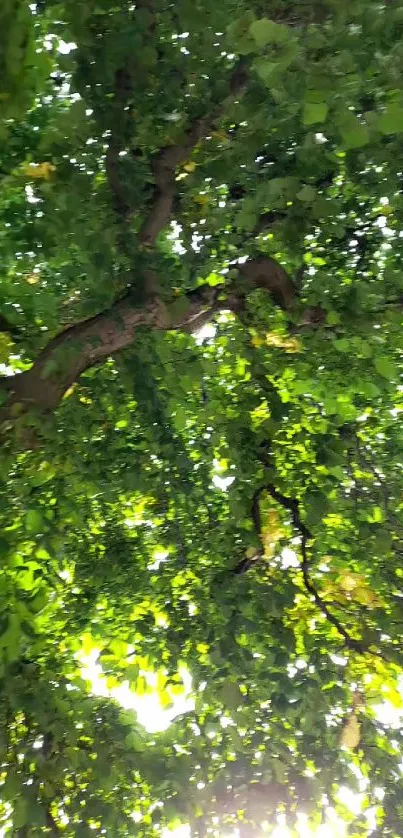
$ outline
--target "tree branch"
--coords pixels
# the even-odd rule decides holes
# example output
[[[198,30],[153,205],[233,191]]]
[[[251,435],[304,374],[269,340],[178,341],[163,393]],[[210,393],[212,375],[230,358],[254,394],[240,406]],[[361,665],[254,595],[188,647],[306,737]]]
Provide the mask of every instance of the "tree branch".
[[[260,257],[241,266],[240,273],[244,280],[244,288],[240,288],[239,283],[213,287],[205,285],[188,293],[182,300],[184,304],[179,314],[175,314],[175,303],[168,307],[155,294],[140,308],[130,294],[118,301],[109,309],[62,331],[48,343],[29,370],[4,380],[3,387],[10,395],[6,413],[15,402],[22,404],[25,410],[53,411],[58,406],[65,392],[85,370],[97,364],[105,358],[134,343],[139,328],[147,327],[153,330],[181,330],[189,332],[195,332],[210,319],[214,313],[223,308],[239,311],[243,306],[245,295],[255,288],[262,288],[270,292],[284,307],[291,306],[295,298],[295,289],[285,270],[273,260]]]
[[[4,380],[4,387],[11,393],[11,403],[20,402],[27,408],[51,411],[57,407],[64,393],[85,370],[133,343],[140,328],[147,327],[156,330],[181,329],[197,330],[199,323],[204,323],[206,308],[210,315],[217,309],[218,290],[207,285],[188,294],[186,298],[186,312],[176,317],[170,314],[169,309],[156,296],[139,309],[130,295],[117,302],[108,310],[66,329],[51,340],[28,371]]]
[[[210,112],[194,120],[185,132],[181,141],[175,145],[164,147],[157,153],[152,163],[155,185],[153,194],[145,217],[138,233],[138,242],[144,246],[152,247],[160,233],[170,219],[175,192],[175,180],[177,168],[186,161],[192,150],[199,141],[211,131],[216,121],[236,95],[242,95],[246,87],[247,78],[244,64],[242,60],[234,69],[229,82],[229,94],[224,101],[213,107]],[[119,154],[122,148],[118,137],[113,131],[106,156],[106,173],[113,200],[115,210],[122,221],[127,221],[137,208],[129,205],[125,186],[120,177],[120,163]],[[130,97],[132,81],[126,70],[118,70],[115,76],[115,99],[118,111],[120,114]]]
[[[186,161],[190,153],[200,140],[207,135],[226,108],[230,101],[237,95],[242,95],[246,88],[247,75],[244,61],[240,61],[233,71],[229,84],[230,94],[224,101],[212,108],[211,112],[195,120],[186,131],[182,142],[176,145],[163,148],[156,156],[152,165],[155,181],[155,188],[147,216],[144,220],[139,232],[139,242],[143,245],[150,246],[154,245],[158,235],[167,224],[171,215],[175,191],[175,177],[177,168]]]
[[[275,501],[291,514],[291,520],[300,537],[301,551],[301,569],[305,588],[309,595],[314,599],[315,603],[327,620],[338,632],[342,636],[347,648],[363,655],[367,651],[361,643],[353,638],[338,619],[330,610],[327,604],[322,598],[310,578],[308,548],[308,542],[314,541],[314,537],[301,518],[298,500],[283,495],[272,483],[266,483],[258,488],[253,495],[251,514],[257,534],[261,537],[261,519],[259,506],[260,498],[264,492],[268,492]],[[251,559],[244,559],[231,571],[235,574],[246,572],[263,555],[258,555]]]

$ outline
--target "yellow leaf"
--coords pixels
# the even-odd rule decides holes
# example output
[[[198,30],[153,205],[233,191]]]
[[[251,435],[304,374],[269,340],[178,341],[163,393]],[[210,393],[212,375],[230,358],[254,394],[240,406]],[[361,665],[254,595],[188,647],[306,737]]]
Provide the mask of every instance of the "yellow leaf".
[[[250,559],[257,558],[258,556],[258,551],[255,546],[251,546],[247,548],[246,553],[246,558]]]
[[[0,336],[0,363],[7,363],[11,352],[12,351],[13,343],[7,334],[1,333]]]
[[[354,574],[348,573],[339,578],[339,583],[341,588],[345,591],[351,592],[355,589],[361,580]]]
[[[259,348],[260,347],[264,344],[264,340],[260,337],[257,335],[253,335],[253,336],[251,339],[251,343],[255,348]]]
[[[190,162],[185,163],[183,167],[186,172],[192,173],[196,168],[196,163],[193,161],[188,161]]]
[[[171,685],[169,689],[170,695],[171,693],[174,697],[175,696],[183,695],[185,691],[185,687],[183,683],[178,683],[180,684]]]
[[[91,634],[87,633],[84,633],[82,637],[82,650],[85,655],[89,655],[94,648],[96,648],[96,644]]]
[[[359,746],[360,740],[360,724],[355,714],[352,714],[346,722],[342,730],[340,740],[341,746],[352,750]]]
[[[169,709],[173,706],[173,702],[172,698],[167,690],[164,690],[158,693],[160,694],[158,695],[160,704],[162,709],[167,710],[165,709]]]
[[[291,338],[270,332],[266,334],[266,344],[269,346],[273,346],[277,348],[283,349],[287,352],[292,353],[298,353],[301,349],[301,345],[298,339],[294,337]]]
[[[45,162],[41,163],[33,163],[25,164],[23,168],[24,173],[28,178],[35,179],[40,179],[49,180],[50,177],[53,171],[54,172],[56,167],[50,162]]]
[[[356,588],[354,598],[357,602],[363,605],[370,607],[377,607],[378,604],[380,604],[375,594],[368,588]]]
[[[209,199],[207,195],[204,195],[200,194],[195,196],[195,202],[199,204],[200,206],[204,206],[209,203]]]
[[[402,709],[403,705],[403,699],[401,693],[396,689],[392,686],[382,686],[382,695],[385,701],[392,705],[395,709]]]
[[[338,578],[338,583],[340,587],[347,595],[351,595],[348,599],[353,599],[360,604],[371,608],[375,608],[381,606],[382,602],[372,590],[364,576],[352,572],[348,572]]]

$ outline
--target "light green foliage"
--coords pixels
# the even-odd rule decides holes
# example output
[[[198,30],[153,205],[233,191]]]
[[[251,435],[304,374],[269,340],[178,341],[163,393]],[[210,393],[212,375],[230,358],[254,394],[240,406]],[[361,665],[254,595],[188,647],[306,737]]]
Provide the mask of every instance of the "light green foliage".
[[[372,835],[395,838],[402,836],[401,725],[392,730],[380,723],[376,708],[385,699],[401,712],[403,480],[402,228],[403,22],[401,3],[375,0],[280,0],[245,3],[241,0],[143,0],[136,5],[122,0],[41,0],[30,10],[24,0],[3,0],[0,12],[0,312],[20,331],[0,336],[0,361],[10,371],[28,370],[52,336],[98,313],[129,292],[139,309],[146,300],[145,274],[155,272],[170,324],[187,313],[191,291],[237,277],[237,259],[265,256],[278,261],[296,281],[296,302],[285,311],[262,289],[247,289],[243,311],[216,315],[214,337],[197,338],[189,332],[140,329],[132,345],[88,370],[69,388],[54,414],[25,414],[18,402],[11,407],[16,440],[2,414],[0,525],[0,823],[6,836],[160,836],[166,826],[190,823],[193,836],[223,835],[237,827],[244,838],[274,829],[280,812],[291,826],[303,811],[318,825],[328,804],[335,807],[353,836],[369,836],[368,810],[378,825]],[[191,672],[193,706],[162,733],[150,734],[114,700],[93,696],[76,657],[95,649],[111,687],[125,681],[137,696],[148,691],[146,672],[158,673],[157,689],[165,708],[184,692],[179,669]],[[153,161],[160,150],[183,143],[192,124],[208,113],[215,117],[175,171],[173,214],[150,248],[138,234],[155,198]],[[366,788],[362,816],[349,812],[338,800],[339,786],[359,790],[358,775]],[[80,347],[46,360],[40,386],[45,388]],[[245,65],[246,88],[228,100],[229,78],[240,56]],[[40,428],[41,446],[20,444]]]

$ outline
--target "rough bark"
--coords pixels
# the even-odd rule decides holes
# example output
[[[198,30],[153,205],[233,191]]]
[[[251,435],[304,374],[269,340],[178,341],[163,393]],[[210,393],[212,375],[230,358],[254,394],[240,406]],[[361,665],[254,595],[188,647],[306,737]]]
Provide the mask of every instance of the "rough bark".
[[[56,409],[66,391],[84,371],[135,342],[138,330],[143,326],[153,330],[172,330],[197,331],[217,310],[226,308],[238,311],[242,308],[245,294],[255,288],[263,288],[271,294],[276,303],[287,309],[291,308],[296,298],[296,290],[285,270],[272,259],[258,258],[248,262],[239,269],[245,283],[243,288],[232,286],[203,286],[186,295],[183,314],[175,315],[175,307],[165,306],[157,295],[140,308],[136,306],[130,295],[114,304],[110,309],[65,330],[53,338],[42,351],[29,370],[5,380],[4,385],[9,394],[8,410],[18,402],[24,410],[52,411]]]
[[[130,294],[114,303],[109,309],[62,331],[45,346],[29,370],[5,380],[2,385],[8,397],[0,417],[6,423],[15,416],[33,410],[40,413],[55,411],[65,392],[80,376],[84,371],[133,343],[141,326],[156,330],[181,329],[187,331],[196,331],[220,308],[242,309],[246,293],[256,287],[265,288],[272,296],[275,302],[286,309],[291,308],[296,297],[296,288],[282,267],[273,260],[265,257],[258,257],[239,267],[241,282],[214,288],[206,286],[189,293],[184,300],[183,314],[175,315],[173,308],[165,306],[158,295],[159,281],[153,270],[143,269],[141,277],[144,286],[146,302],[139,306]],[[210,132],[230,103],[243,94],[246,88],[247,76],[244,62],[240,61],[233,71],[228,81],[228,94],[224,100],[211,106],[208,112],[196,119],[189,125],[176,145],[160,149],[151,162],[154,178],[154,189],[151,199],[141,211],[145,214],[138,235],[138,244],[153,250],[158,236],[170,220],[175,195],[177,170],[186,160],[197,143]],[[119,141],[112,133],[109,149],[106,156],[106,174],[115,211],[123,227],[140,208],[130,206],[127,201],[125,185],[120,178],[119,154],[121,150]],[[131,82],[126,70],[116,72],[115,85],[115,105],[118,111],[124,108],[130,89]]]

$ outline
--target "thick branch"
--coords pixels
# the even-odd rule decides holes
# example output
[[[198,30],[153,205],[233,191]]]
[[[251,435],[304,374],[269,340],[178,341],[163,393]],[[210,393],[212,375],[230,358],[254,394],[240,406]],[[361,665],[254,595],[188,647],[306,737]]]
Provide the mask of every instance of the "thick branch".
[[[171,310],[154,294],[143,307],[136,307],[133,298],[129,295],[117,302],[108,310],[66,329],[50,341],[40,354],[30,370],[5,380],[4,385],[11,395],[10,403],[22,403],[26,409],[33,408],[52,411],[57,407],[64,393],[79,377],[87,369],[135,342],[139,327],[147,327],[153,330],[171,330],[196,331],[220,308],[229,308],[236,311],[242,307],[245,294],[254,288],[264,288],[284,307],[291,306],[295,298],[295,289],[284,269],[275,260],[259,258],[241,266],[240,272],[245,282],[245,289],[239,289],[236,284],[223,287],[204,286],[189,293],[183,301],[184,305],[180,314],[175,314],[175,303]]]
[[[167,309],[156,296],[141,308],[137,308],[129,296],[119,301],[108,310],[69,328],[59,334],[44,348],[30,370],[5,380],[5,385],[11,394],[11,403],[21,402],[27,409],[31,407],[41,410],[54,410],[58,405],[64,393],[78,378],[87,369],[95,365],[105,358],[128,346],[134,342],[139,328],[146,327],[156,330],[179,329],[196,330],[205,320],[206,308],[211,314],[216,310],[218,293],[216,288],[205,287],[190,293],[186,299],[186,311],[178,317],[171,317]]]

